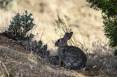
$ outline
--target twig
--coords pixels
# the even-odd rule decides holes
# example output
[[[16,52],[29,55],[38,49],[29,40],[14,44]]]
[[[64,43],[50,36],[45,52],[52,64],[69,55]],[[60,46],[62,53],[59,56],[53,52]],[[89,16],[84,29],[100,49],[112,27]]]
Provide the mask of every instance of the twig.
[[[8,77],[9,77],[10,74],[9,73],[5,64],[1,61],[0,62],[1,66],[3,67]]]

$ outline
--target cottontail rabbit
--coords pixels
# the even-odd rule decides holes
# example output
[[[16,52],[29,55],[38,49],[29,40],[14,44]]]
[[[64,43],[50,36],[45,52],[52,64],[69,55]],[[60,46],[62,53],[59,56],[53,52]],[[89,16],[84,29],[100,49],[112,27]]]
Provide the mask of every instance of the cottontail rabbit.
[[[58,48],[59,61],[60,65],[62,65],[66,67],[66,68],[73,69],[80,69],[84,67],[85,67],[87,59],[87,58],[85,54],[80,48],[73,46],[69,46],[67,45],[67,41],[72,37],[73,33],[74,32],[66,32],[63,38],[58,39],[55,43],[55,46],[59,47]]]

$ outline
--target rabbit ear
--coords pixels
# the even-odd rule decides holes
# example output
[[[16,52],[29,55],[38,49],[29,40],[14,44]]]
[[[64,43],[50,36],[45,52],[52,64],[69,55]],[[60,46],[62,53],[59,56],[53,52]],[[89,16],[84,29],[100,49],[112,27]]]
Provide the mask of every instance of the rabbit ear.
[[[63,38],[58,39],[55,43],[55,46],[60,46],[58,47],[63,46],[67,46],[67,41],[72,37],[73,33],[74,32],[66,32]]]
[[[74,32],[66,32],[63,38],[66,40],[68,40],[72,37],[73,33]]]

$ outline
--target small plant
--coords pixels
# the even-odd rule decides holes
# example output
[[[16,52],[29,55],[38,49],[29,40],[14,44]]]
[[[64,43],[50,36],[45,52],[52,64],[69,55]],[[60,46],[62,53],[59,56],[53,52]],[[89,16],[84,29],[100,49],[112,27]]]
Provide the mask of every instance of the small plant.
[[[8,31],[6,31],[2,34],[4,34],[11,39],[15,40],[18,44],[22,45],[27,51],[30,51],[35,53],[39,55],[44,58],[49,56],[49,51],[47,49],[47,45],[43,45],[42,41],[40,40],[39,42],[35,41],[34,41],[31,39],[35,36],[32,34],[31,34],[28,36],[26,36],[27,32],[31,30],[35,24],[33,22],[32,14],[27,12],[26,10],[24,14],[21,14],[17,13],[17,14],[14,18],[13,16],[13,20],[12,20],[10,25],[9,26]]]
[[[31,30],[35,24],[33,22],[32,14],[27,12],[26,10],[25,13],[21,15],[22,14],[16,13],[18,14],[14,17],[13,18],[10,25],[9,26],[8,31],[6,31],[8,35],[12,38],[16,40],[25,40],[33,37],[34,36],[29,37],[29,36],[26,37],[27,32]]]
[[[41,40],[37,42],[35,39],[35,41],[29,40],[28,40],[21,42],[22,44],[20,45],[23,45],[27,51],[28,51],[32,52],[32,50],[34,54],[35,53],[44,58],[47,58],[49,55],[49,51],[47,49],[47,45],[44,45]]]

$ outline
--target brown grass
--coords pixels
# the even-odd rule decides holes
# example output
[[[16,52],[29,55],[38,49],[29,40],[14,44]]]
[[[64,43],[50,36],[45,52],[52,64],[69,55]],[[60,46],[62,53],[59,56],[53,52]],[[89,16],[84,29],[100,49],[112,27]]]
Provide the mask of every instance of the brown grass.
[[[22,77],[23,74],[23,77],[26,72],[26,76],[29,77],[35,77],[39,74],[40,77],[56,77],[60,75],[60,77],[63,77],[63,72],[62,74],[63,71],[65,75],[70,75],[68,74],[74,75],[77,77],[86,77],[89,75],[93,77],[112,77],[117,76],[117,72],[115,72],[117,69],[117,65],[116,67],[117,62],[117,58],[113,56],[113,49],[111,49],[108,45],[108,39],[105,37],[103,29],[103,20],[101,15],[101,11],[97,11],[89,7],[88,3],[84,0],[50,0],[14,0],[12,4],[10,4],[8,10],[0,9],[0,21],[1,19],[0,26],[0,32],[1,32],[5,31],[10,23],[10,21],[14,15],[18,12],[23,12],[24,10],[28,10],[28,11],[33,13],[34,19],[34,23],[37,25],[28,33],[32,32],[35,36],[34,39],[39,40],[41,39],[44,43],[48,44],[49,49],[53,55],[54,51],[56,54],[56,48],[54,45],[55,41],[59,38],[63,36],[64,32],[67,31],[71,30],[75,33],[74,34],[72,38],[69,42],[70,45],[73,45],[79,47],[84,50],[88,57],[87,67],[87,71],[75,71],[58,68],[60,70],[55,70],[57,69],[56,67],[52,68],[51,65],[47,64],[39,63],[44,61],[39,59],[37,63],[37,58],[31,55],[26,56],[28,55],[26,54],[21,51],[25,51],[23,48],[18,45],[13,45],[16,43],[11,43],[11,40],[7,39],[7,42],[5,37],[2,37],[2,40],[0,40],[0,45],[14,49],[14,50],[13,50],[9,49],[14,52],[7,52],[10,50],[5,50],[3,49],[0,53],[1,57],[0,76],[4,76],[3,77],[7,76],[11,74],[15,76]],[[9,58],[10,54],[14,56]],[[59,17],[61,21],[58,21],[58,17]],[[21,64],[17,64],[20,63],[19,58],[21,60]],[[20,51],[20,52],[18,52],[14,51],[15,50]],[[30,69],[33,67],[34,65],[34,69]],[[7,55],[7,57],[5,56],[3,55]],[[17,59],[17,55],[18,57],[19,59]],[[46,69],[48,68],[49,70]],[[87,75],[82,75],[85,74]]]
[[[31,54],[26,54],[13,50],[8,48],[0,47],[0,77],[72,77],[67,75],[66,75],[63,73],[58,73],[54,71],[50,71],[46,69],[47,65],[41,61],[42,60],[38,58],[32,54],[32,56],[31,58]],[[34,59],[35,58],[37,59]]]

